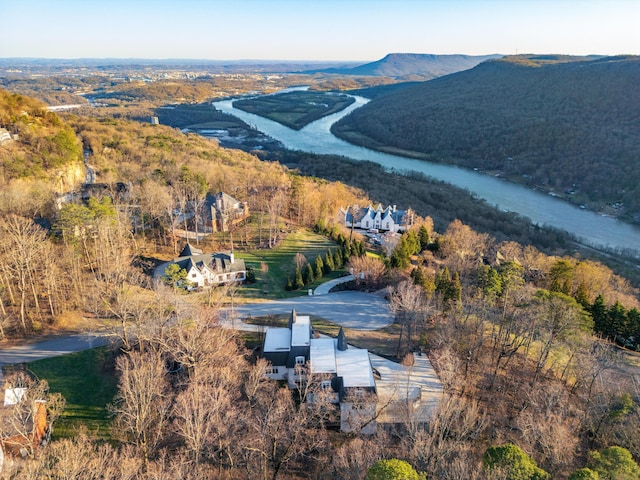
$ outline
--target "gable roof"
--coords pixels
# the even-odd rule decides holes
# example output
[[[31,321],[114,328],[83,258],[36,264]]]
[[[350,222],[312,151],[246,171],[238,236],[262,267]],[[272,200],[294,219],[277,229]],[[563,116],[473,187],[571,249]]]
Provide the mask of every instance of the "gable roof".
[[[203,251],[194,247],[189,243],[187,241],[187,243],[179,255],[179,257],[188,257],[198,255],[202,255]]]

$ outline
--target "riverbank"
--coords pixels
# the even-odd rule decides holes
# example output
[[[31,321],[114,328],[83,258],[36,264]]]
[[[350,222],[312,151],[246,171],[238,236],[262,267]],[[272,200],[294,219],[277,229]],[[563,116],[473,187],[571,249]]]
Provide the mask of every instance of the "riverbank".
[[[329,130],[335,122],[355,109],[367,103],[367,99],[356,97],[355,103],[341,112],[328,116],[309,125],[298,132],[264,118],[235,109],[231,101],[215,102],[214,107],[235,116],[282,143],[287,149],[320,154],[338,155],[357,161],[368,161],[380,164],[385,170],[403,173],[410,176],[417,172],[470,191],[477,197],[501,210],[514,213],[530,219],[533,225],[550,227],[566,231],[576,237],[580,243],[596,248],[640,255],[640,228],[572,206],[564,201],[494,177],[452,166],[431,163],[383,153],[350,144],[334,136]]]

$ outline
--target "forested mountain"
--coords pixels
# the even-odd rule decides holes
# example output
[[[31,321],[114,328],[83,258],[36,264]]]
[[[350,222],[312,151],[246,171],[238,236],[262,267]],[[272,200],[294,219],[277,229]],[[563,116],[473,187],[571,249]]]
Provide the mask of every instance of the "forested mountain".
[[[365,75],[428,80],[432,78],[457,72],[471,68],[486,60],[500,57],[500,55],[494,55],[474,56],[457,54],[452,55],[417,54],[405,53],[392,53],[377,61],[351,68],[336,68],[321,70],[321,72],[348,75]]]
[[[609,213],[624,214],[628,220],[640,222],[639,170],[637,164],[640,153],[640,57],[587,58],[517,56],[484,62],[473,69],[437,79],[381,97],[354,112],[333,128],[334,133],[347,140],[381,150],[391,149],[433,161],[456,164],[506,176],[513,180],[564,194],[573,201],[597,210],[608,204],[615,206]]]

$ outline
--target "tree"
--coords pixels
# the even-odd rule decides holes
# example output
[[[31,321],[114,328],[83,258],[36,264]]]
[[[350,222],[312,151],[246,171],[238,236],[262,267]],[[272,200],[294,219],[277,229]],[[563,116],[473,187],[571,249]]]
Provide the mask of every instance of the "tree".
[[[187,271],[176,263],[172,263],[166,267],[162,278],[165,283],[174,287],[177,287],[180,283],[185,281],[187,277]]]
[[[294,289],[298,290],[304,287],[304,280],[300,269],[296,268],[295,272]]]
[[[313,268],[311,264],[307,263],[304,269],[303,274],[303,280],[305,285],[307,285],[313,282],[314,280],[314,275]]]
[[[631,454],[627,449],[617,446],[612,446],[599,451],[590,452],[590,465],[592,469],[596,471],[602,480],[636,480],[640,478],[640,467],[634,460]]]
[[[315,278],[320,279],[321,279],[323,275],[324,263],[320,255],[318,255],[315,261],[315,265],[314,274]]]
[[[424,294],[423,289],[419,286],[410,281],[404,281],[392,288],[390,295],[390,307],[400,325],[400,329],[398,343],[398,355],[402,356],[401,352],[406,353],[411,350],[412,337],[417,327],[425,318],[427,307]],[[406,342],[403,346],[403,336]]]
[[[415,232],[413,231],[409,231],[402,235],[398,244],[391,256],[391,265],[397,268],[404,269],[410,265],[411,256],[420,252],[420,242]]]
[[[114,431],[120,433],[126,441],[137,447],[144,464],[148,465],[150,457],[155,451],[164,435],[169,412],[169,402],[166,385],[164,359],[156,352],[145,352],[131,351],[117,359],[116,368],[120,373],[119,389],[113,404],[108,407],[115,416],[114,425]]]
[[[600,478],[599,474],[595,471],[585,467],[575,471],[569,476],[569,480],[599,480]]]
[[[426,226],[425,225],[421,225],[418,231],[418,237],[420,244],[420,251],[423,251],[428,249],[430,243],[430,239],[429,232]]]
[[[588,334],[592,332],[593,325],[588,315],[583,311],[581,306],[571,297],[563,293],[540,290],[534,295],[534,307],[536,311],[535,334],[539,344],[535,375],[533,383],[537,381],[539,375],[542,371],[553,348],[560,343],[570,346],[574,339],[581,340],[581,334]],[[573,352],[577,348],[570,348]]]
[[[502,472],[506,475],[506,480],[542,480],[551,478],[549,474],[537,466],[535,461],[528,456],[521,448],[513,444],[506,444],[501,446],[493,446],[488,448],[483,457],[483,465],[488,470]]]
[[[349,260],[349,266],[355,278],[356,283],[371,284],[369,285],[376,286],[380,282],[381,282],[386,272],[386,267],[383,261],[376,257],[371,257],[366,255],[364,256],[352,256]]]
[[[9,291],[10,296],[15,288],[17,295],[11,298],[19,305],[20,315],[20,321],[24,333],[31,327],[30,321],[33,316],[28,314],[29,306],[33,306],[33,313],[40,315],[41,279],[46,276],[43,274],[48,264],[46,261],[45,248],[47,244],[46,232],[30,219],[11,214],[0,219],[0,252],[2,256],[2,268],[4,276],[5,286]]]
[[[336,268],[335,266],[332,252],[330,250],[326,252],[323,267],[323,271],[325,275],[330,273]]]
[[[378,461],[370,467],[367,473],[366,480],[417,480],[426,479],[426,476],[419,474],[407,461],[396,459],[390,459],[386,460],[380,460]]]

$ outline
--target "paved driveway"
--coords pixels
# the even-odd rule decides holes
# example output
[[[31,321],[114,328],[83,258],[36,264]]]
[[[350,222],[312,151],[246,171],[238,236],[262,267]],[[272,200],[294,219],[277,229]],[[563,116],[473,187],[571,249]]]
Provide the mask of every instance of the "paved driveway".
[[[290,313],[295,308],[298,314],[318,316],[324,318],[344,327],[359,330],[375,330],[383,328],[393,323],[394,319],[387,302],[379,296],[370,293],[346,291],[326,295],[302,297],[252,304],[246,304],[235,307],[233,313],[235,318],[241,318]]]

